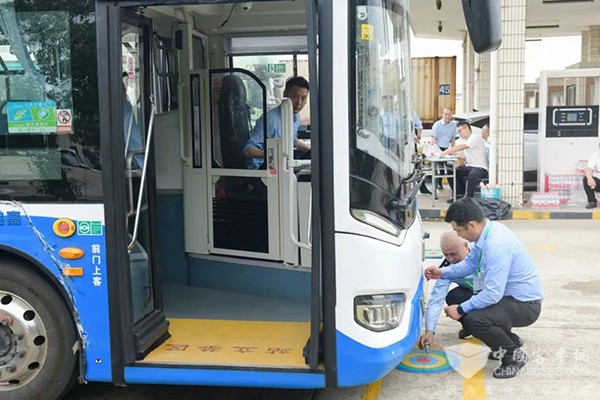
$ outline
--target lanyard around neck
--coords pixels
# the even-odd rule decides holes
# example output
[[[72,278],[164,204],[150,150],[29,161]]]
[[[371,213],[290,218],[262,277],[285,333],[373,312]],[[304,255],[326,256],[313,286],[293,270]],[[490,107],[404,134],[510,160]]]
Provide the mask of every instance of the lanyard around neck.
[[[481,272],[481,263],[483,255],[483,243],[478,256],[478,262],[477,275],[479,276]],[[493,222],[491,221],[490,221],[488,226],[485,230],[484,235],[484,242],[487,241]]]

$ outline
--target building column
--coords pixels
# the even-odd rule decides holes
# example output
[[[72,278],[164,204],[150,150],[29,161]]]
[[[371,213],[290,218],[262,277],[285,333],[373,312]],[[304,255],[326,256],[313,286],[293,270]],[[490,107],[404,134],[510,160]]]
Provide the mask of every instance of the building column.
[[[523,155],[524,141],[523,128],[524,94],[525,44],[526,16],[526,0],[501,0],[503,42],[496,55],[492,58],[492,62],[497,62],[493,69],[497,69],[497,77],[492,75],[491,79],[497,79],[494,92],[490,95],[495,97],[492,102],[496,107],[491,107],[491,116],[492,148],[496,150],[497,169],[490,172],[490,177],[497,176],[496,182],[501,186],[503,200],[508,202],[515,208],[521,207],[523,198]],[[494,155],[493,149],[489,157]]]
[[[600,67],[600,25],[595,25],[597,26],[592,26],[587,30],[582,31],[582,38],[581,55],[582,67]]]
[[[490,53],[485,53],[483,54],[479,54],[477,58],[477,62],[475,65],[475,84],[477,88],[475,95],[477,99],[475,108],[478,110],[490,110]]]

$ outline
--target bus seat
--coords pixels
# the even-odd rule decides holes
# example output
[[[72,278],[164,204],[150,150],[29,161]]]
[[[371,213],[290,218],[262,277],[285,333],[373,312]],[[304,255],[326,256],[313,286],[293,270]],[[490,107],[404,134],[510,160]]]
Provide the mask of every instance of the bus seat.
[[[247,104],[247,97],[246,88],[241,78],[235,75],[227,75],[222,79],[220,100],[219,103],[219,132],[221,148],[221,154],[224,168],[242,169],[246,169],[246,158],[243,153],[244,146],[249,138],[249,134],[251,129],[250,110]]]

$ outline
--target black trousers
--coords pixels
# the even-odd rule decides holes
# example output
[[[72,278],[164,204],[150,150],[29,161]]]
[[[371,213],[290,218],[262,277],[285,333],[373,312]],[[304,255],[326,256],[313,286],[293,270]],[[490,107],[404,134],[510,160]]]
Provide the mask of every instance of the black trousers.
[[[483,168],[468,166],[461,166],[456,169],[456,192],[457,190],[456,196],[457,198],[465,196],[473,197],[481,179],[488,178],[488,171]],[[452,188],[452,178],[449,178],[449,182]]]
[[[596,186],[594,190],[589,186],[587,181],[587,177],[584,176],[583,181],[583,185],[585,192],[587,196],[588,203],[594,202],[595,203],[596,202],[596,198],[594,192],[600,192],[600,181],[597,177],[593,177],[594,181],[596,182]]]
[[[457,305],[462,303],[470,299],[473,295],[473,290],[458,286],[451,290],[450,290],[446,297],[446,305]],[[464,329],[464,316],[457,320],[463,324]]]
[[[465,315],[462,322],[465,329],[475,337],[479,339],[483,342],[495,352],[501,350],[506,351],[505,357],[512,357],[513,352],[518,348],[510,336],[512,327],[524,327],[533,324],[538,318],[541,312],[541,302],[521,302],[510,296],[502,298],[498,303],[483,309],[475,310]]]
[[[449,291],[446,297],[446,305],[455,305],[460,304],[468,300],[472,297],[473,293],[471,289],[469,289],[459,286],[458,286]]]

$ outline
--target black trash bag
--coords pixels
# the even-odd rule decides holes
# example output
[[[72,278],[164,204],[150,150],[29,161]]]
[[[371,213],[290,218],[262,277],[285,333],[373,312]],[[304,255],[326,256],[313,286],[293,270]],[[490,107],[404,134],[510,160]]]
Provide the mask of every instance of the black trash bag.
[[[509,219],[510,217],[511,205],[503,200],[494,198],[475,198],[483,210],[487,218],[491,220],[496,220]]]

